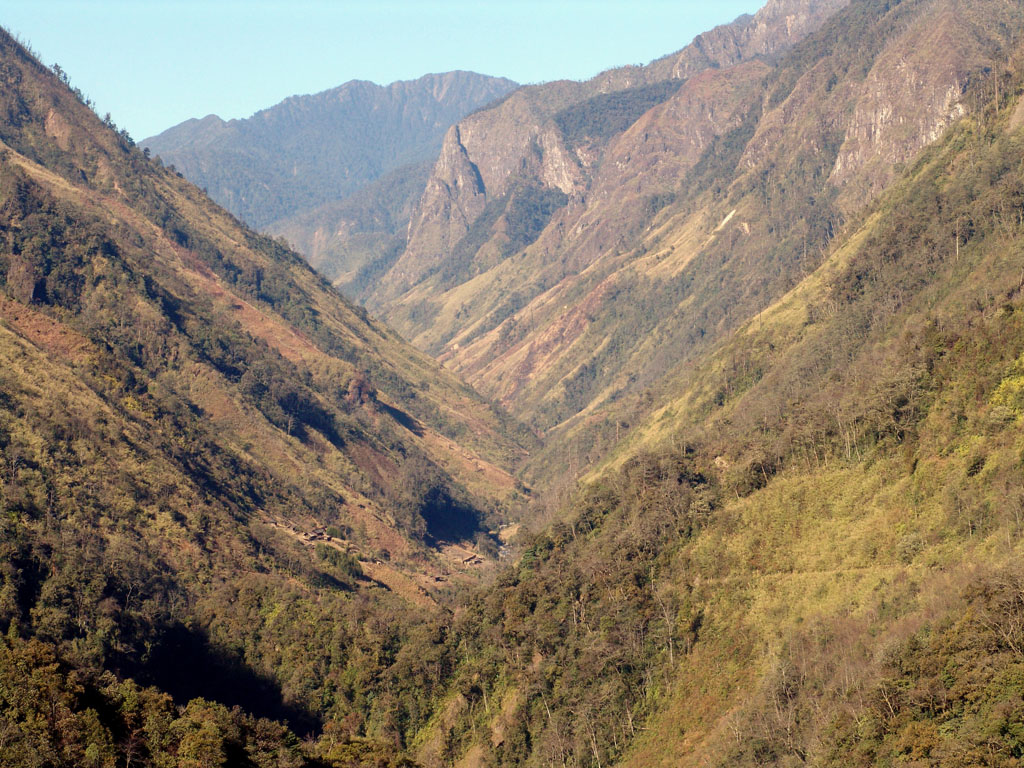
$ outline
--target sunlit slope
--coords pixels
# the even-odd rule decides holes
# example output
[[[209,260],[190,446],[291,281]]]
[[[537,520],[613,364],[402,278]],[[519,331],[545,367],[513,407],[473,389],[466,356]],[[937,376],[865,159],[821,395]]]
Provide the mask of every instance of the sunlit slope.
[[[837,10],[788,50],[695,73],[681,80],[677,90],[602,144],[599,158],[553,211],[546,171],[501,196],[479,198],[481,210],[467,234],[434,271],[385,307],[400,331],[486,393],[547,434],[549,451],[537,456],[538,478],[551,464],[587,466],[672,390],[664,377],[681,364],[694,360],[782,295],[818,265],[842,226],[889,185],[895,171],[974,105],[971,87],[1007,56],[1021,9],[985,0],[882,3],[860,0]],[[530,221],[543,223],[524,247],[516,234]],[[467,161],[475,162],[472,147],[464,140]],[[486,112],[473,117],[470,128],[485,119]]]
[[[1017,765],[1021,755],[1021,641],[1024,411],[1021,404],[1022,317],[1024,111],[1020,71],[999,69],[996,89],[982,89],[974,109],[898,178],[891,189],[839,232],[818,268],[694,364],[671,375],[677,397],[650,418],[609,464],[595,470],[563,520],[533,540],[515,570],[479,599],[461,629],[466,657],[447,702],[420,746],[423,762],[436,765],[442,744],[473,764],[690,765]]]
[[[389,302],[437,272],[443,281],[459,283],[521,249],[552,221],[551,203],[538,205],[537,192],[546,190],[556,209],[568,203],[587,204],[594,179],[604,172],[608,145],[649,110],[663,104],[690,78],[762,57],[775,57],[815,29],[847,0],[771,0],[755,15],[745,15],[697,36],[689,45],[648,65],[613,68],[583,82],[560,81],[520,88],[498,103],[465,118],[449,131],[410,227],[408,247],[371,297],[376,302]]]
[[[1002,99],[957,128],[875,207],[815,274],[750,325],[688,380],[688,393],[644,428],[645,442],[700,413],[682,433],[700,436],[722,480],[742,493],[678,560],[678,584],[694,599],[706,600],[708,641],[670,683],[671,697],[626,765],[783,764],[795,759],[821,765],[879,765],[915,755],[937,764],[1013,765],[1020,756],[1020,633],[1021,450],[1024,445],[1020,404],[1022,249],[1020,160],[1024,157],[1023,110]],[[687,758],[662,734],[684,731]]]

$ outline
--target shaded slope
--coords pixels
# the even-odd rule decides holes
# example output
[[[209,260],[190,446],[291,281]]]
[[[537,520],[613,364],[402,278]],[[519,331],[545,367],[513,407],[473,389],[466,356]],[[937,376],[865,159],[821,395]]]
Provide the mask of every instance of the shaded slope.
[[[329,203],[272,224],[267,231],[285,238],[317,270],[348,296],[358,300],[374,289],[378,279],[389,269],[405,247],[409,219],[429,176],[429,163],[422,163],[398,169],[365,186],[345,200]]]

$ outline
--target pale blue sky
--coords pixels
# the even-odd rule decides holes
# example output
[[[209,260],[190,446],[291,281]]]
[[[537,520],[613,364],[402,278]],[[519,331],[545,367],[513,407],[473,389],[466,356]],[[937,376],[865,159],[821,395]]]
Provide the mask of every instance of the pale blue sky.
[[[712,3],[687,0],[405,0],[129,0],[0,0],[0,24],[27,40],[46,64],[59,63],[69,74],[72,82],[139,141],[185,119],[215,113],[226,119],[246,117],[293,94],[319,92],[355,78],[384,83],[462,68],[525,82],[586,78],[615,65],[643,63],[683,47],[698,33],[757,9],[762,0],[721,0]]]

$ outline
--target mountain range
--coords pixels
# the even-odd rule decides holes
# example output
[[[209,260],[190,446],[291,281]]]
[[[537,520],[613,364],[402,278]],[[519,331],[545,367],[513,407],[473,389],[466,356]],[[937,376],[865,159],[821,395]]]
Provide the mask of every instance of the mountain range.
[[[456,71],[380,86],[364,81],[353,81],[319,94],[292,97],[247,119],[225,121],[214,115],[180,124],[139,143],[175,167],[227,209],[252,226],[289,239],[306,253],[312,263],[333,280],[403,242],[404,226],[398,223],[403,209],[417,200],[430,163],[439,151],[445,131],[455,121],[507,93],[517,85],[506,79]],[[334,264],[343,253],[343,268]],[[372,199],[370,207],[358,201]]]
[[[771,0],[761,11],[699,36],[685,49],[645,66],[611,70],[588,82],[524,86],[448,126],[431,167],[379,177],[335,206],[377,233],[333,275],[399,330],[395,333],[346,300],[279,241],[254,233],[111,125],[104,126],[60,80],[8,37],[2,37],[2,373],[0,747],[13,765],[725,766],[1018,765],[1024,753],[1024,474],[1024,54],[1019,37],[1024,7],[995,0]]]
[[[990,8],[973,15],[944,4],[900,4],[887,11],[842,3],[769,3],[759,14],[700,38],[677,56],[654,63],[613,95],[618,106],[641,98],[635,114],[607,129],[607,116],[621,114],[605,93],[548,104],[549,86],[519,90],[499,106],[464,119],[451,130],[412,221],[408,246],[366,298],[399,332],[534,427],[548,434],[575,433],[583,446],[606,445],[621,421],[633,423],[644,398],[657,397],[663,380],[789,290],[818,263],[839,229],[858,216],[904,164],[963,112],[962,88],[986,66],[992,51],[1006,45],[1013,25],[993,26]],[[661,73],[678,74],[679,86],[651,106],[647,81]],[[778,30],[806,30],[824,25],[794,49]],[[766,58],[764,39],[779,40]],[[760,46],[743,52],[748,35]],[[907,13],[929,20],[908,25]]]

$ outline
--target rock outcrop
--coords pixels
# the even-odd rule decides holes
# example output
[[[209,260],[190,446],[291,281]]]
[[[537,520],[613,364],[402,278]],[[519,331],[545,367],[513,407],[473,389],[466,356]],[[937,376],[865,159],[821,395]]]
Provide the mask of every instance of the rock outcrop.
[[[659,100],[663,103],[674,91],[673,81],[682,84],[702,73],[733,67],[747,60],[777,56],[818,26],[849,0],[773,0],[754,16],[745,16],[701,35],[678,53],[658,60],[645,67],[627,67],[606,72],[584,83],[559,82],[522,88],[494,108],[474,114],[460,122],[457,148],[450,133],[411,224],[407,248],[376,294],[369,298],[373,306],[385,307],[436,266],[459,240],[451,235],[467,234],[474,220],[484,209],[479,204],[481,190],[465,187],[468,200],[462,201],[450,175],[452,153],[461,150],[481,174],[483,199],[500,198],[517,179],[529,179],[578,199],[592,195],[596,166],[621,162],[621,156],[608,159],[605,153],[620,130],[608,134],[604,126],[579,141],[570,141],[565,126],[566,113],[576,110],[576,121],[589,102],[594,106],[586,117],[604,122],[608,113],[625,112],[639,104],[638,112],[621,127],[625,129],[652,106],[650,89],[664,83]],[[701,128],[689,124],[680,130],[695,132],[687,157],[699,150]],[[689,105],[677,104],[677,112],[664,118],[668,122]],[[690,92],[692,98],[704,87],[699,81]],[[607,97],[621,94],[618,103]],[[452,222],[442,221],[450,213]]]

